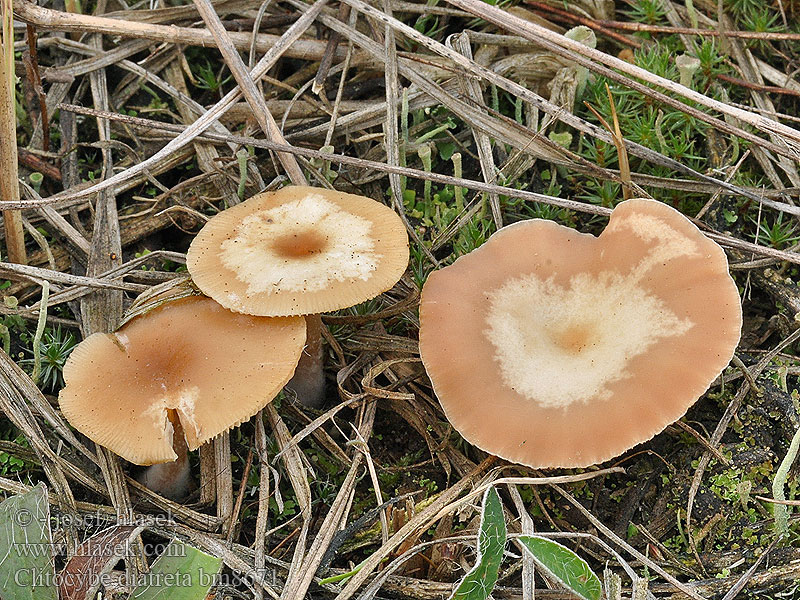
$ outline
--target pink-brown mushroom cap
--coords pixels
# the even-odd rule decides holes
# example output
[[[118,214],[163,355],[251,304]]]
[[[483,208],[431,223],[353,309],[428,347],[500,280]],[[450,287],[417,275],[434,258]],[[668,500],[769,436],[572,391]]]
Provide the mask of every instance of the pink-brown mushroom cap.
[[[407,266],[409,254],[407,233],[401,219],[387,206],[366,197],[306,186],[288,186],[277,191],[259,194],[214,216],[195,237],[187,254],[187,266],[196,286],[228,309],[249,314],[273,316],[314,314],[349,307],[372,298],[389,289],[399,280]]]
[[[60,410],[73,426],[93,440],[133,463],[146,465],[176,460],[172,442],[173,428],[167,414],[172,409],[183,427],[189,448],[193,450],[212,438],[248,419],[272,400],[292,376],[305,342],[305,323],[302,317],[267,318],[233,313],[208,298],[196,296],[173,301],[134,319],[114,334],[93,334],[76,347],[68,359],[63,372],[66,386],[59,395]]]
[[[431,275],[423,288],[420,309],[420,352],[435,391],[451,423],[469,442],[504,459],[537,468],[584,467],[608,460],[649,439],[683,415],[728,364],[739,341],[742,319],[740,300],[722,249],[676,210],[653,200],[633,199],[617,205],[604,232],[598,238],[543,220],[520,221],[497,232],[481,247]]]

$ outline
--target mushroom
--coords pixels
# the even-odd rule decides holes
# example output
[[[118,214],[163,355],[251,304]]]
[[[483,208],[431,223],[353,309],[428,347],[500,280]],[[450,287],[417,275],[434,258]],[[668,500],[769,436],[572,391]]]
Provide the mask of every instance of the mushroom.
[[[306,405],[319,406],[323,395],[321,325],[319,313],[345,308],[372,298],[389,289],[399,280],[408,263],[408,237],[401,219],[387,206],[365,197],[317,188],[288,186],[277,191],[261,193],[220,213],[208,221],[192,242],[187,255],[187,267],[197,287],[225,307],[238,312],[267,316],[308,315],[308,347],[298,367],[298,377],[288,385]]]
[[[545,220],[522,221],[499,230],[481,247],[439,271],[432,273],[423,287],[420,309],[420,353],[436,394],[450,422],[471,443],[502,458],[536,468],[585,467],[611,458],[650,438],[683,415],[728,364],[740,338],[742,319],[738,290],[728,272],[725,253],[676,210],[653,200],[633,199],[620,203],[612,212],[608,226],[598,238]]]
[[[293,374],[305,341],[305,324],[300,317],[268,318],[237,314],[225,309],[209,298],[195,296],[169,302],[134,319],[113,334],[93,334],[76,347],[68,359],[63,372],[66,385],[58,396],[62,413],[75,428],[132,463],[146,465],[175,461],[187,447],[192,450],[251,417],[273,399]]]

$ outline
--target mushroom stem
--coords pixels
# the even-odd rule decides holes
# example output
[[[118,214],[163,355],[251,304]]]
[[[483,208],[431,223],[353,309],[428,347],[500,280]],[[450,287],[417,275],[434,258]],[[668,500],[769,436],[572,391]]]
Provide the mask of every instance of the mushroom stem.
[[[325,384],[323,370],[324,355],[323,350],[322,330],[323,326],[320,315],[310,315],[305,317],[306,323],[306,345],[302,353],[293,377],[285,387],[296,395],[297,399],[304,405],[313,408],[317,408],[321,406],[324,400]]]
[[[178,458],[171,462],[156,464],[149,467],[138,477],[139,481],[149,489],[167,498],[174,500],[182,500],[189,494],[191,482],[188,454],[188,448],[182,426],[175,410],[169,409],[168,416],[173,428],[172,446]]]

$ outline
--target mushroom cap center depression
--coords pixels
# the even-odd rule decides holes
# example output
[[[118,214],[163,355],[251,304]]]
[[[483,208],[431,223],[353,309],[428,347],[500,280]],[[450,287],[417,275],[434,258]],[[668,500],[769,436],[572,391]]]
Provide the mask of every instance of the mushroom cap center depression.
[[[311,230],[306,230],[278,237],[272,245],[277,255],[282,256],[288,259],[299,259],[308,258],[314,255],[325,251],[328,245],[328,241],[326,237],[315,231]]]
[[[595,343],[596,339],[596,332],[594,327],[590,324],[571,324],[565,327],[556,327],[551,333],[551,337],[555,345],[568,354],[579,354],[585,349]]]

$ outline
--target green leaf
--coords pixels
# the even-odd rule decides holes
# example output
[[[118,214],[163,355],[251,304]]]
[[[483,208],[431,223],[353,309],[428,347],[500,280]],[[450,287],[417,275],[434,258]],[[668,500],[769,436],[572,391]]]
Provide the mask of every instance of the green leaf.
[[[478,536],[478,553],[476,565],[463,578],[449,600],[486,600],[491,593],[496,583],[506,543],[507,533],[502,506],[499,496],[494,487],[488,487],[483,498],[482,513]]]
[[[440,158],[445,161],[450,160],[456,149],[456,144],[453,142],[439,142],[437,146]]]
[[[583,559],[568,548],[554,541],[537,536],[530,536],[524,535],[517,538],[532,555],[537,566],[544,571],[553,579],[584,600],[600,600],[602,593],[602,586],[600,580],[591,570],[588,564]]]
[[[0,588],[3,600],[57,600],[58,596],[52,553],[52,541],[49,523],[50,519],[47,491],[43,483],[22,494],[11,497],[0,504]]]
[[[204,600],[222,566],[222,560],[204,553],[178,540],[173,540],[151,567],[150,573],[142,576],[144,582],[131,593],[128,600],[193,600]]]

